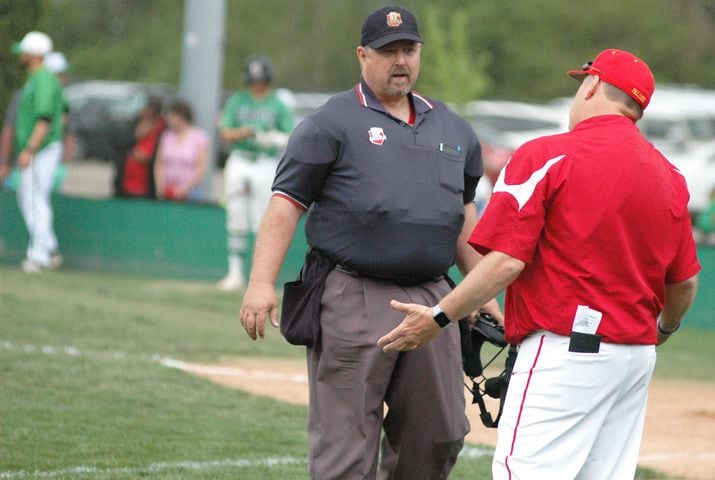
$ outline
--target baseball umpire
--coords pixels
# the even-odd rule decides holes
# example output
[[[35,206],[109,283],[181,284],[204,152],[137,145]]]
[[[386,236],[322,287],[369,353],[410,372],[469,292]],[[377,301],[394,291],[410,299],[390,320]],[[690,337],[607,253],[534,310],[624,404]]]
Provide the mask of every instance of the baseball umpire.
[[[323,293],[318,299],[320,312],[307,317],[321,328],[318,337],[306,342],[310,392],[309,429],[311,479],[389,479],[431,480],[448,478],[469,428],[466,421],[458,328],[448,328],[440,338],[416,352],[386,353],[376,344],[380,336],[399,324],[402,316],[390,308],[390,298],[433,304],[451,290],[445,274],[455,260],[463,272],[471,270],[481,257],[466,244],[477,218],[473,200],[482,169],[479,143],[471,127],[443,104],[411,90],[419,75],[422,40],[414,14],[400,7],[384,7],[369,15],[363,25],[357,53],[362,75],[356,87],[337,95],[299,124],[291,138],[272,185],[274,194],[259,230],[252,271],[241,311],[241,322],[252,339],[264,335],[264,322],[269,318],[277,327],[276,278],[301,216],[310,209],[305,229],[310,249],[308,260],[318,256],[329,259]],[[284,298],[283,323],[296,313],[288,310]],[[384,433],[382,460],[378,468],[381,429]],[[500,317],[496,302],[489,303],[489,312]],[[383,421],[384,402],[390,409]],[[303,272],[311,271],[307,262]]]
[[[486,256],[458,287],[437,304],[451,320],[480,305],[508,285],[505,311],[507,340],[521,344],[507,394],[493,464],[494,479],[625,479],[634,477],[642,433],[649,384],[656,358],[655,345],[663,343],[677,330],[684,315],[694,300],[699,269],[688,210],[688,193],[683,176],[640,134],[634,122],[640,119],[654,92],[654,79],[646,62],[627,52],[609,48],[571,75],[582,81],[570,110],[570,132],[530,141],[515,152],[496,183],[494,196],[469,243]],[[409,349],[424,344],[439,332],[429,307],[393,303],[396,308],[408,314],[402,325],[379,341],[386,351]]]

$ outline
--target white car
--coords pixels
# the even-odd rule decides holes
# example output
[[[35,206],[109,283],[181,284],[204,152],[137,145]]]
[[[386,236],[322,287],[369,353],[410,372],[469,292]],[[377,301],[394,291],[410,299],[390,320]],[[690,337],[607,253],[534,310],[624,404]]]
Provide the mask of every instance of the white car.
[[[693,213],[698,213],[706,209],[710,201],[711,195],[715,189],[715,142],[709,143],[684,153],[667,155],[668,160],[675,165],[685,178],[687,183],[690,195],[689,210]]]
[[[684,153],[693,148],[697,148],[715,140],[715,91],[687,87],[665,86],[658,86],[643,118],[638,124],[641,131],[657,148],[667,155]]]

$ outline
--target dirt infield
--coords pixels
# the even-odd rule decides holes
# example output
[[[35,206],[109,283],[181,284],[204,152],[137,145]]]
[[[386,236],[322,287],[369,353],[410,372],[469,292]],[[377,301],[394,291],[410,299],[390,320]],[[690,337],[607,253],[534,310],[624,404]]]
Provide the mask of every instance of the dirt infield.
[[[639,464],[688,479],[715,480],[715,397],[715,384],[655,380],[651,386],[648,412],[640,460]],[[181,363],[175,367],[210,379],[223,385],[241,389],[254,394],[268,396],[294,404],[308,405],[307,379],[304,361],[242,358],[220,365],[201,365]],[[467,410],[473,429],[466,439],[475,444],[495,445],[497,431],[481,427],[477,406],[469,406]],[[467,393],[467,403],[471,402],[471,394]],[[488,407],[494,411],[494,403]]]

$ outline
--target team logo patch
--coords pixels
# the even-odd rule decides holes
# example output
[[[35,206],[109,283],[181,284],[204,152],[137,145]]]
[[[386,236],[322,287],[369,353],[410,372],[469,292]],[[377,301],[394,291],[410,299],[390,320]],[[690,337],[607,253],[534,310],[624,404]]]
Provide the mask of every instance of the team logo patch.
[[[401,14],[398,12],[392,11],[386,15],[387,25],[394,28],[398,27],[403,23],[401,18]]]
[[[370,142],[376,145],[382,145],[387,138],[382,128],[380,127],[373,127],[368,130],[369,138]]]

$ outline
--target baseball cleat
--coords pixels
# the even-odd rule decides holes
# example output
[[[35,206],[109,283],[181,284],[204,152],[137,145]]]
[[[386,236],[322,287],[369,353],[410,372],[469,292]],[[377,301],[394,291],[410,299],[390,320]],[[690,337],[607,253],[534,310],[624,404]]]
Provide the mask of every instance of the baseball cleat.
[[[240,291],[244,289],[245,285],[243,281],[240,277],[229,275],[219,282],[218,285],[219,290],[226,292]]]

